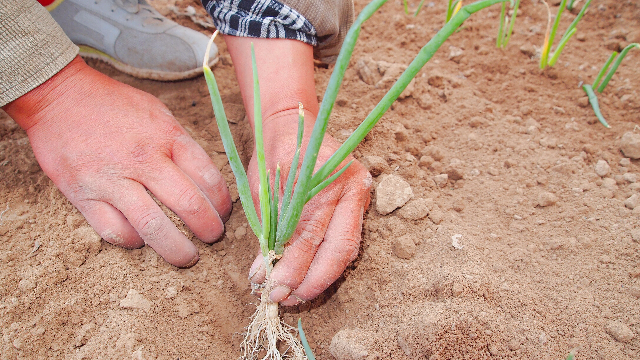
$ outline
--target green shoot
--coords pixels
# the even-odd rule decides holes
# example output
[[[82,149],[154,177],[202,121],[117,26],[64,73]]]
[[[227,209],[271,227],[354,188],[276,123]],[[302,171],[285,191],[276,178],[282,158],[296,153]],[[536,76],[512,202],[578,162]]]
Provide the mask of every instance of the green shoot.
[[[510,40],[513,30],[516,18],[517,18],[517,12],[520,4],[520,0],[516,0],[515,2],[515,6],[513,8],[513,13],[510,20],[509,29],[506,38],[503,43],[503,48],[507,46]]]
[[[505,23],[506,3],[507,2],[503,2],[501,6],[500,21],[499,30],[497,38],[496,45],[499,48],[503,47],[502,46],[503,40],[503,35],[504,31],[503,30]]]
[[[414,13],[414,17],[417,17],[424,4],[425,0],[421,0],[415,12]]]
[[[302,327],[301,318],[299,318],[298,323],[298,330],[300,337],[302,343],[305,351],[306,357],[307,355],[308,360],[315,360],[315,357],[309,345],[304,331]]]
[[[408,0],[403,0],[404,11],[408,16],[409,12],[408,5]]]
[[[616,51],[614,51],[604,65],[598,74],[593,84],[591,85],[596,89],[597,89],[603,76],[605,75],[611,64],[615,59],[619,53]]]
[[[617,70],[620,64],[629,51],[633,48],[640,48],[640,44],[636,43],[632,43],[623,49],[619,54],[615,51],[614,51],[601,69],[592,85],[585,84],[582,88],[586,93],[589,99],[589,101],[598,119],[605,127],[610,128],[608,124],[601,113],[599,106],[597,97],[594,91],[595,88],[600,94],[605,89],[614,74]],[[609,68],[609,67],[613,61],[613,65],[610,70]],[[604,75],[604,79],[601,84],[600,82]]]
[[[596,95],[593,90],[592,86],[588,84],[584,84],[582,87],[583,89],[586,93],[588,97],[590,103],[598,119],[606,128],[610,128],[610,126],[606,121],[603,116],[600,110],[598,100]]]
[[[452,17],[453,16],[459,11],[462,5],[462,0],[448,0],[448,5],[446,17],[446,22],[444,23],[448,23]]]
[[[512,0],[510,5],[513,9],[513,15],[509,17],[506,10],[506,2],[502,3],[501,11],[500,16],[500,21],[496,45],[499,48],[505,48],[509,42],[513,29],[517,15],[517,11],[519,7],[520,0],[516,0],[515,2]],[[505,29],[508,25],[508,30]]]
[[[569,0],[566,8],[569,10],[573,10],[574,6],[581,0]]]
[[[625,47],[616,58],[615,63],[614,61],[612,68],[608,72],[601,84],[597,88],[597,90],[600,94],[605,89],[612,77],[617,70],[620,64],[629,51],[633,48],[637,48],[640,49],[640,44],[636,43],[632,43]],[[608,63],[604,65],[608,68]],[[594,83],[594,88],[598,84]]]
[[[567,0],[562,0],[552,28],[550,28],[548,23],[540,61],[540,68],[543,69],[547,66],[554,66],[567,43],[576,32],[576,28],[578,23],[584,15],[591,1],[592,0],[587,0],[579,13],[566,30],[561,39],[558,46],[554,52],[551,51],[553,44],[563,11],[567,6],[566,4]],[[549,6],[545,3],[549,12],[549,21],[551,16]],[[550,55],[552,59],[548,59]]]

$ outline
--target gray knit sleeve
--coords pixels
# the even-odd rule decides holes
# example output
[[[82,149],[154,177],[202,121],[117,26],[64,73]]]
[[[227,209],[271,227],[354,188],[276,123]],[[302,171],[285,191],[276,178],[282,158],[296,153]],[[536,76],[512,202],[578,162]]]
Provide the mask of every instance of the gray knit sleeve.
[[[72,61],[78,53],[78,48],[69,39],[44,7],[34,0],[0,0],[0,106],[3,106],[25,94],[50,78]]]

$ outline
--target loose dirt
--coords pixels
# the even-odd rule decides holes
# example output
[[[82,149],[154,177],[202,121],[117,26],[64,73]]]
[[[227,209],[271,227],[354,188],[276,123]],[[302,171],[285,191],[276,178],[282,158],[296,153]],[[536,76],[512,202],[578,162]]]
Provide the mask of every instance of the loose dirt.
[[[612,51],[640,38],[640,6],[637,1],[595,0],[554,68],[540,71],[535,57],[543,40],[548,15],[542,2],[524,0],[510,44],[504,51],[496,48],[499,5],[475,14],[447,41],[417,77],[412,92],[393,106],[354,154],[375,173],[374,189],[390,174],[409,184],[412,196],[404,206],[383,216],[377,209],[375,190],[371,207],[365,216],[361,254],[340,280],[316,300],[283,311],[284,320],[293,325],[300,316],[318,359],[563,359],[573,350],[579,359],[636,359],[640,357],[640,211],[630,199],[640,189],[640,162],[626,159],[619,147],[624,132],[640,133],[640,52],[632,50],[599,100],[611,129],[606,129],[597,121],[578,85],[591,82]],[[223,240],[211,247],[195,239],[202,258],[192,269],[177,269],[165,263],[150,248],[128,251],[103,242],[39,168],[24,132],[2,112],[0,116],[0,318],[2,359],[231,359],[239,357],[242,334],[259,299],[251,294],[247,273],[258,247],[237,200]],[[391,85],[385,76],[406,65],[443,24],[447,1],[427,1],[419,17],[405,15],[400,1],[391,1],[365,24],[327,131],[343,141]],[[160,98],[221,169],[230,185],[233,179],[216,129],[204,79],[167,83],[136,80],[95,61],[89,65]],[[232,64],[225,46],[220,44],[221,60],[214,70],[243,156],[247,161],[252,145]],[[157,0],[153,2],[163,13],[183,24],[210,34],[187,18],[177,18],[168,6],[193,6],[204,15],[196,0]],[[322,95],[332,68],[316,67],[317,93]],[[576,15],[566,11],[561,24],[562,31]],[[356,12],[366,4],[356,0]]]

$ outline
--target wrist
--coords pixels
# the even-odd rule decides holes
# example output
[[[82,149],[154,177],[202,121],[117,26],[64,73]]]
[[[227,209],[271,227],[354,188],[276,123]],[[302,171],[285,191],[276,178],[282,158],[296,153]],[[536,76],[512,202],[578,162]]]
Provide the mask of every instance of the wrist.
[[[39,118],[38,114],[44,111],[56,102],[69,102],[73,101],[65,96],[69,88],[75,86],[79,81],[79,75],[90,67],[78,56],[61,70],[43,83],[19,98],[3,106],[3,110],[26,131],[38,123]]]

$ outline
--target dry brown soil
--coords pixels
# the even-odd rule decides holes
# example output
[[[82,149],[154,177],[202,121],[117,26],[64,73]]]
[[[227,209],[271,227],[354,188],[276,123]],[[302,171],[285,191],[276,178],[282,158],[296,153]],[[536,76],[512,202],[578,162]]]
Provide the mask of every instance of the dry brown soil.
[[[446,43],[418,75],[412,94],[395,104],[356,151],[356,158],[382,157],[384,163],[377,162],[374,189],[385,175],[396,174],[411,184],[413,201],[430,215],[419,220],[402,208],[383,217],[376,209],[376,192],[365,216],[361,254],[338,282],[315,301],[283,310],[284,319],[293,324],[301,316],[318,359],[366,359],[563,359],[573,350],[579,359],[640,359],[640,207],[632,211],[623,202],[639,190],[640,162],[623,160],[619,142],[623,133],[640,131],[640,51],[631,52],[600,99],[603,113],[613,128],[605,129],[586,105],[580,82],[591,82],[613,49],[640,38],[640,4],[634,0],[595,0],[555,68],[542,72],[531,55],[542,44],[548,13],[538,0],[524,0],[509,47],[502,51],[495,46],[499,5],[474,15]],[[256,238],[249,233],[239,201],[235,203],[225,238],[211,247],[195,239],[202,258],[192,269],[170,267],[149,248],[127,251],[100,240],[81,216],[39,169],[24,132],[2,112],[0,123],[0,318],[2,359],[237,359],[240,342],[257,298],[250,293],[247,272],[257,250]],[[404,15],[400,1],[391,1],[365,24],[328,130],[342,141],[384,94],[386,82],[369,86],[356,71],[357,60],[388,67],[407,64],[443,23],[446,1],[438,0],[415,17]],[[230,185],[234,181],[223,152],[203,78],[171,83],[136,80],[95,61],[89,64],[117,79],[158,96],[219,165]],[[245,159],[251,152],[251,139],[232,65],[224,45],[220,45],[222,60],[214,70]],[[211,32],[171,13],[168,5],[199,6],[191,0],[158,0],[153,3],[173,19],[207,34]],[[317,93],[321,95],[333,68],[316,67]],[[600,177],[594,170],[599,159],[609,163],[609,173]],[[566,12],[561,30],[576,16]],[[366,1],[357,0],[356,12]]]

